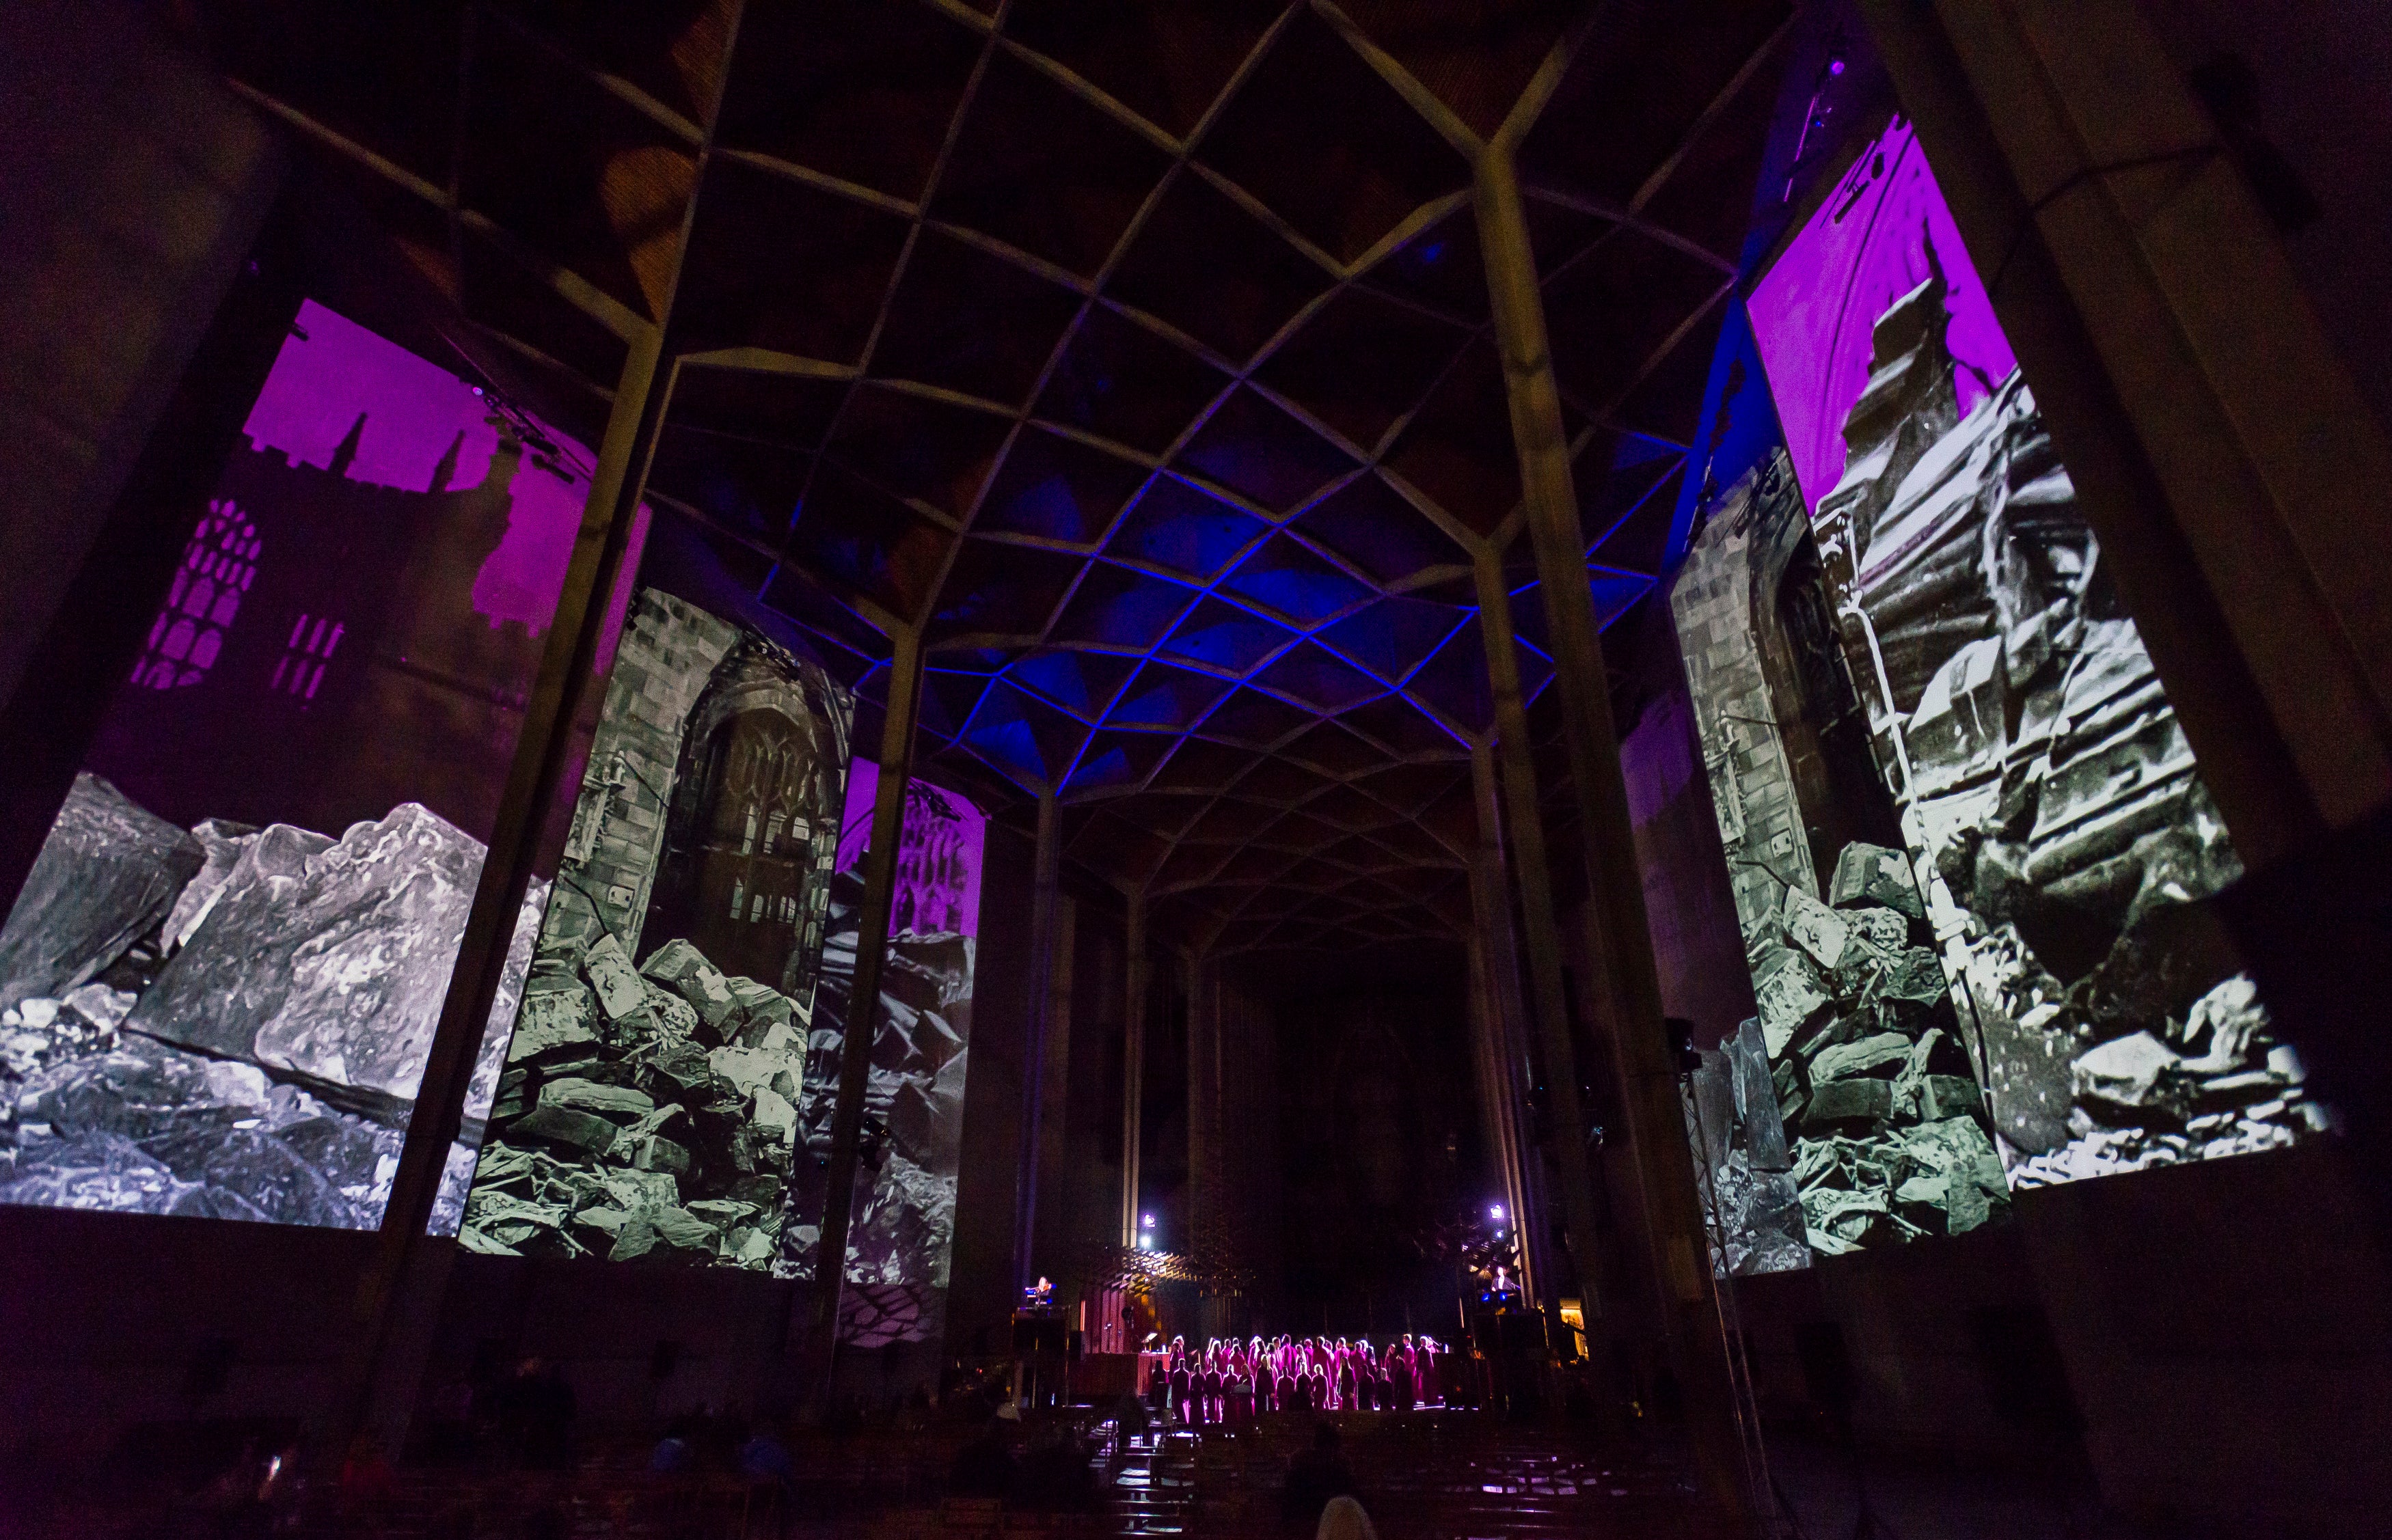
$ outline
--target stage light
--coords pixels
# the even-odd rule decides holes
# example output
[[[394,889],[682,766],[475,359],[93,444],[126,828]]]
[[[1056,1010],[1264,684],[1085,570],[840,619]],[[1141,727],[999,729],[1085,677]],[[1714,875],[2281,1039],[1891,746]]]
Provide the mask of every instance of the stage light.
[[[1142,1234],[1138,1236],[1138,1245],[1139,1249],[1152,1249],[1154,1245],[1154,1238],[1151,1235]]]
[[[1490,1205],[1488,1211],[1488,1216],[1491,1220],[1500,1221],[1504,1217],[1503,1208],[1500,1205]]]
[[[1142,1215],[1141,1222],[1143,1227],[1150,1229],[1156,1225],[1156,1220],[1152,1214]]]

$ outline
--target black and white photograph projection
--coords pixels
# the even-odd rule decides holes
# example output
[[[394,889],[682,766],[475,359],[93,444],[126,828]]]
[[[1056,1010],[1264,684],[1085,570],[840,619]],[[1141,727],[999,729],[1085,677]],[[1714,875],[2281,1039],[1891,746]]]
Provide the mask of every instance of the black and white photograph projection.
[[[2325,1126],[2208,903],[2242,868],[2160,682],[1910,129],[1898,122],[1865,151],[1756,287],[1748,308],[1787,446],[1711,509],[1674,601],[1761,1006],[1759,1025],[1788,1133],[1809,1240],[1823,1252],[1975,1226],[1999,1213],[2008,1190],[2286,1145]]]
[[[840,1340],[862,1347],[935,1339],[942,1330],[953,1241],[986,816],[957,793],[916,779],[908,782],[877,1029],[872,1045],[855,1208],[849,1240],[841,1313]],[[821,1161],[827,1159],[852,982],[878,766],[858,758],[851,770],[800,1118],[805,1143],[818,1158],[800,1163],[810,1183],[795,1191],[781,1276],[812,1279],[816,1274],[823,1201]]]
[[[523,411],[312,302],[301,308],[151,628],[0,936],[0,1202],[362,1228],[380,1223],[586,494],[589,455]],[[533,883],[432,1223],[454,1229],[546,892]]]
[[[642,588],[621,637],[545,922],[540,930],[459,1239],[478,1253],[770,1268],[779,1254],[815,1013],[852,719],[852,698],[814,662],[679,598]]]

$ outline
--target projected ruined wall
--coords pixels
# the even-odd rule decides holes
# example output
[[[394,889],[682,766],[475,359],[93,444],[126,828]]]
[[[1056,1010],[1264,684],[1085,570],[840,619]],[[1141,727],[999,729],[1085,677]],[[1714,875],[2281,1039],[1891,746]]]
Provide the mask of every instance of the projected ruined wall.
[[[797,1146],[838,832],[852,702],[816,664],[678,598],[643,588],[620,642],[549,911],[538,941],[460,1237],[466,1249],[491,1254],[583,1257],[769,1269],[779,1252]]]
[[[0,1202],[355,1227],[380,1223],[549,621],[560,592],[586,488],[588,454],[517,409],[317,304],[303,305],[165,599],[0,937]],[[548,886],[535,881],[524,907],[433,1224],[454,1228]]]
[[[1789,446],[1710,509],[1673,598],[1756,985],[1762,1038],[1811,1245],[1830,1252],[1987,1223],[2015,1188],[2279,1146],[2324,1126],[2207,904],[2241,870],[2176,718],[1915,141],[1900,123],[1866,150],[1754,291],[1748,309]]]
[[[942,1332],[952,1246],[973,989],[985,818],[968,799],[917,779],[908,783],[890,927],[866,1097],[866,1151],[848,1249],[841,1339],[860,1345],[935,1339]],[[814,1276],[824,1196],[820,1161],[827,1159],[855,960],[865,856],[878,777],[877,765],[858,758],[851,770],[800,1118],[804,1141],[820,1159],[800,1164],[811,1184],[795,1191],[782,1276]]]

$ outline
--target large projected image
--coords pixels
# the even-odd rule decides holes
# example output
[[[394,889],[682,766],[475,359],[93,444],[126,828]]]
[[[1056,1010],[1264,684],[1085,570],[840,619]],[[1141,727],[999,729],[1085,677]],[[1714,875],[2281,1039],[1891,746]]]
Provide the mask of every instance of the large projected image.
[[[1773,925],[1748,920],[1765,1035],[1789,1120],[1833,1142],[1839,1179],[1881,1194],[1892,1220],[1918,1219],[1914,1184],[1941,1178],[1947,1227],[1965,1219],[1950,1154],[1968,1145],[1971,1186],[1996,1207],[1999,1191],[2285,1145],[2325,1125],[2206,900],[2241,868],[2154,669],[1908,126],[1898,122],[1865,151],[1755,289],[1749,307],[1764,370],[1785,419],[1791,460],[1756,473],[1702,536],[1717,550],[1745,539],[1749,645],[1768,689],[1739,705],[1722,684],[1696,683],[1724,823],[1761,810],[1733,784],[1758,745],[1777,756],[1785,824],[1745,831],[1744,858],[1784,890]],[[1894,921],[1902,921],[1904,963],[1869,993],[1853,996],[1840,955]],[[1854,1240],[1850,1199],[1814,1197],[1823,1157],[1801,1150],[1794,1164],[1814,1244]],[[1948,981],[1932,1025],[1901,1042],[1879,1028],[1885,1001],[1928,1002]],[[1937,1137],[1931,1152],[1901,1125],[1905,1106],[1918,1108],[1916,1129],[1990,1126],[2002,1183],[1970,1139]],[[1892,1119],[1826,1118],[1891,1100]]]
[[[916,779],[907,783],[889,941],[868,1079],[862,1175],[847,1255],[840,1339],[860,1347],[931,1339],[941,1334],[952,1246],[970,1025],[985,818],[968,799]],[[851,771],[800,1119],[804,1141],[819,1158],[803,1163],[810,1183],[795,1190],[782,1275],[811,1279],[819,1264],[822,1159],[827,1159],[858,939],[863,878],[878,767],[859,758]]]
[[[538,938],[460,1235],[474,1252],[771,1268],[780,1252],[819,989],[852,709],[851,698],[813,662],[678,598],[643,588],[620,641],[548,912]]]
[[[0,933],[0,1202],[365,1228],[380,1223],[550,617],[560,592],[586,488],[588,455],[528,415],[312,302],[302,307],[147,639]],[[433,1223],[453,1229],[547,890],[536,881],[527,896]]]

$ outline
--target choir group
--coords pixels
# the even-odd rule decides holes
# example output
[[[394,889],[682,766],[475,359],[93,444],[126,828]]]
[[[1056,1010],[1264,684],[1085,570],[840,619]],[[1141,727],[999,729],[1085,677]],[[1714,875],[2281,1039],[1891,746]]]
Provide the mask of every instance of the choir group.
[[[1278,1410],[1411,1410],[1420,1405],[1460,1404],[1459,1365],[1451,1350],[1428,1338],[1407,1333],[1378,1351],[1367,1339],[1291,1339],[1207,1341],[1201,1350],[1190,1350],[1184,1338],[1173,1338],[1148,1388],[1160,1409],[1184,1426],[1219,1425],[1233,1429],[1250,1422],[1257,1413]]]

